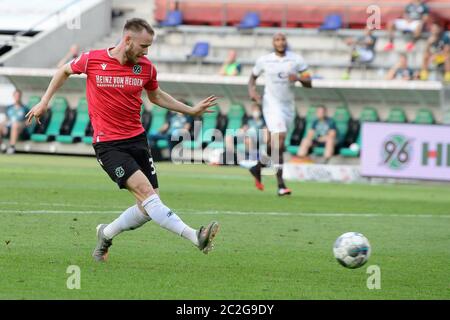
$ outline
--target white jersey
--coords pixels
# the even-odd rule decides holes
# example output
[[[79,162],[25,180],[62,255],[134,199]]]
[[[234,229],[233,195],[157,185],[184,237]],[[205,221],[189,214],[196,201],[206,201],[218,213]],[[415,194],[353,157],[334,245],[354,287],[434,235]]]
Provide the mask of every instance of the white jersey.
[[[284,57],[280,57],[273,53],[260,57],[257,61],[252,72],[254,76],[259,76],[265,72],[265,87],[263,101],[263,114],[269,131],[273,133],[287,132],[292,124],[295,117],[294,83],[289,80],[289,75],[303,72],[309,68],[301,56],[288,51]]]
[[[307,70],[308,66],[300,55],[287,51],[284,57],[279,57],[274,52],[263,56],[258,59],[254,67],[252,72],[254,76],[259,76],[263,73],[265,73],[265,83],[264,98],[270,101],[289,102],[294,102],[294,93],[293,91],[294,83],[288,80],[289,74],[297,74],[306,70]]]

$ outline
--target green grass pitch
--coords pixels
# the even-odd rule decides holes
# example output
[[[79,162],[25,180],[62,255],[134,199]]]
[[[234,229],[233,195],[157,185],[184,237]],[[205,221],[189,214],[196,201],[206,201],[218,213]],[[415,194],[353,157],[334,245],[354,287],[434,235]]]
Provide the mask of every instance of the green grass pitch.
[[[119,191],[93,158],[26,155],[0,156],[0,299],[450,299],[450,185],[380,185],[358,184],[289,183],[294,195],[278,199],[275,193],[275,177],[265,177],[266,191],[260,192],[253,187],[253,182],[246,170],[236,167],[215,167],[203,165],[176,165],[168,163],[156,163],[162,200],[188,224],[196,228],[214,219],[221,223],[221,230],[216,239],[215,249],[208,255],[203,254],[186,241],[151,223],[135,231],[125,232],[113,240],[108,263],[100,264],[92,261],[91,254],[96,242],[95,228],[97,224],[110,222],[134,202],[128,191]],[[372,246],[372,255],[367,264],[356,270],[345,269],[336,262],[332,254],[332,246],[337,236],[348,231],[358,231],[366,235]],[[378,265],[381,271],[381,289],[367,289],[367,266]],[[66,284],[71,274],[65,272],[70,265],[80,266],[82,288],[69,290]]]

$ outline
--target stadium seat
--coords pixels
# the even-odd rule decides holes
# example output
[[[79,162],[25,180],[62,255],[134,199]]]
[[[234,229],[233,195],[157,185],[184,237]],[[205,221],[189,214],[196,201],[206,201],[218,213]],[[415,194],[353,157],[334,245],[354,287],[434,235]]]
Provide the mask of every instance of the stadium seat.
[[[348,125],[351,118],[352,117],[349,110],[345,107],[338,107],[334,113],[334,114],[333,118],[336,123],[337,131],[337,136],[338,144],[342,144],[344,141],[348,131]]]
[[[361,146],[362,135],[361,126],[360,127],[357,138],[355,142],[356,146],[355,148],[347,147],[349,148],[341,148],[340,151],[340,155],[344,157],[358,157],[360,152]],[[379,117],[377,112],[375,108],[369,107],[365,107],[361,112],[359,119],[361,125],[364,122],[375,122],[379,121]]]
[[[93,137],[91,136],[86,136],[82,138],[82,142],[86,144],[92,144],[93,140]]]
[[[342,26],[342,18],[340,15],[336,14],[326,15],[324,22],[323,23],[319,28],[320,31],[334,31],[340,29]]]
[[[146,132],[147,134],[149,129],[150,128],[152,116],[151,112],[147,110],[146,109],[144,105],[142,105],[141,108],[141,114],[140,112],[141,118],[141,122]]]
[[[197,42],[194,46],[190,55],[188,55],[188,58],[205,58],[209,53],[209,43],[207,42]]]
[[[312,125],[313,123],[316,118],[316,107],[310,107],[307,112],[306,117],[305,116],[306,122],[305,131],[303,135],[303,138],[306,137],[306,136],[308,132],[312,127]]]
[[[351,115],[347,107],[338,107],[335,111],[333,118],[335,122],[337,131],[336,142],[336,146],[342,146],[348,131],[349,126],[349,122],[351,118]],[[325,148],[323,147],[314,147],[313,154],[317,156],[321,156],[324,154]]]
[[[399,108],[392,108],[389,112],[386,122],[395,123],[405,123],[407,122],[407,118],[405,113],[403,109]]]
[[[67,108],[67,100],[63,97],[56,97],[52,103],[50,119],[47,127],[44,134],[35,133],[31,135],[31,140],[35,142],[46,142],[59,135],[60,129],[65,117],[65,112]]]
[[[29,110],[38,103],[40,102],[41,98],[42,97],[36,96],[30,96],[29,101],[28,99],[27,109]],[[24,132],[27,139],[31,137],[32,133],[33,133],[36,126],[36,122],[34,121],[32,121],[32,122],[29,126],[25,127]]]
[[[30,109],[38,103],[40,102],[41,98],[42,97],[36,96],[30,96],[27,106],[29,110]]]
[[[227,114],[227,120],[228,120],[226,129],[231,132],[235,133],[238,129],[242,127],[244,115],[245,115],[245,109],[243,105],[239,104],[233,104],[235,105],[231,105],[229,110]]]
[[[157,133],[160,127],[166,122],[167,118],[167,114],[168,110],[164,108],[162,108],[156,105],[154,105],[152,109],[152,119],[151,124],[149,130],[149,134],[153,134]]]
[[[226,116],[227,120],[226,130],[225,131],[225,135],[235,135],[239,128],[243,127],[242,126],[245,113],[245,109],[243,105],[239,104],[235,104],[230,106],[230,108]],[[224,141],[213,141],[207,146],[210,148],[217,149],[224,148]]]
[[[450,125],[450,111],[448,111],[444,114],[442,123],[446,125]]]
[[[303,139],[311,128],[313,123],[316,118],[316,107],[310,107],[307,112],[305,119],[304,128],[302,136],[300,140]],[[297,154],[299,148],[299,144],[297,145],[292,145],[290,144],[292,136],[297,128],[293,128],[292,131],[288,132],[285,142],[286,149],[289,153],[293,155]],[[299,124],[299,119],[297,119],[297,115],[295,123]]]
[[[426,109],[419,109],[413,122],[413,123],[418,124],[431,124],[435,123],[435,120],[433,114],[430,110]]]
[[[334,118],[336,124],[337,130],[337,136],[338,144],[342,144],[344,140],[348,130],[349,121],[351,120],[351,115],[347,107],[338,107],[335,111],[333,118]]]
[[[94,132],[92,125],[90,121],[89,121],[86,127],[84,137],[81,139],[83,143],[90,144],[92,144],[93,140],[93,130]]]
[[[183,16],[181,11],[177,10],[172,10],[174,11],[169,11],[164,21],[163,20],[160,24],[161,27],[175,27],[181,25],[183,22]]]
[[[242,127],[243,121],[245,114],[245,109],[243,105],[239,104],[235,104],[230,106],[230,108],[226,116],[227,122],[226,121],[225,135],[235,135],[238,130]],[[207,146],[213,148],[223,148],[224,141],[214,141]]]
[[[299,144],[302,138],[304,130],[305,130],[305,120],[301,118],[297,113],[294,120],[294,125],[290,128],[286,135],[285,142],[285,147],[286,151],[294,155],[298,152]],[[292,141],[295,140],[295,142]]]
[[[361,112],[360,117],[359,119],[361,123],[364,122],[375,122],[379,121],[379,117],[378,113],[375,108],[371,107],[365,107]]]
[[[306,120],[305,118],[301,118],[297,113],[294,120],[294,127],[293,125],[292,131],[289,131],[287,136],[286,137],[285,144],[286,150],[290,153],[294,155],[296,154],[300,145],[302,138],[304,134],[306,124]]]
[[[201,129],[197,132],[194,140],[188,141],[183,141],[183,148],[195,149],[202,148],[206,144],[211,142],[213,130],[217,127],[217,121],[220,111],[219,105],[215,105],[215,106],[209,109],[209,110],[214,112],[206,113],[202,114],[202,122]]]
[[[238,29],[252,29],[260,26],[260,18],[259,13],[255,12],[248,12],[241,21],[238,26]]]
[[[160,128],[167,122],[168,110],[164,108],[162,108],[156,105],[154,105],[152,109],[152,114],[150,127],[148,131],[148,135],[153,134],[157,134]],[[159,140],[157,143],[157,147],[161,149],[169,147],[167,141],[163,140]]]
[[[78,103],[77,110],[76,118],[70,135],[59,135],[55,138],[57,142],[66,143],[70,143],[77,142],[81,141],[85,134],[86,128],[89,122],[88,106],[86,98],[81,98]]]

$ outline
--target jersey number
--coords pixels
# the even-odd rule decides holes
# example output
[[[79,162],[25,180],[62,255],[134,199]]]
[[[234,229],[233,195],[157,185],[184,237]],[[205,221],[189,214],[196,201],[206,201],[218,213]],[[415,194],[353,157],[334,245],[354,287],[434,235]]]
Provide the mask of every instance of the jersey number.
[[[149,158],[149,160],[151,168],[151,173],[153,176],[156,172],[156,169],[154,165],[153,158],[151,158],[153,157]]]

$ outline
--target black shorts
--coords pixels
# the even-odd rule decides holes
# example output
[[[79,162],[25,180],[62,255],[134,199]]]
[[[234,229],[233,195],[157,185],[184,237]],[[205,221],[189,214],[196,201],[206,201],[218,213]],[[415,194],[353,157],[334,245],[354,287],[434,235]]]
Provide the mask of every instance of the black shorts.
[[[114,182],[116,182],[121,189],[126,188],[125,184],[128,178],[134,173],[139,170],[141,170],[149,180],[154,189],[158,188],[158,183],[156,171],[145,133],[139,135],[132,138],[121,140],[102,142],[98,142],[93,145],[97,159],[100,164]]]

